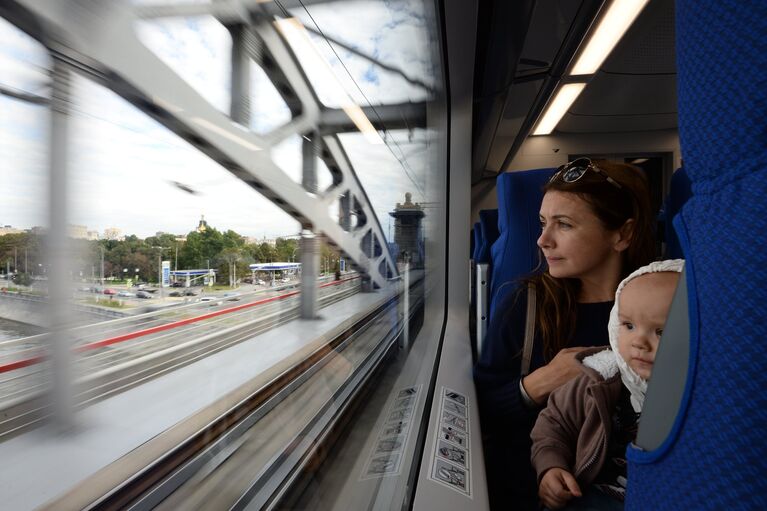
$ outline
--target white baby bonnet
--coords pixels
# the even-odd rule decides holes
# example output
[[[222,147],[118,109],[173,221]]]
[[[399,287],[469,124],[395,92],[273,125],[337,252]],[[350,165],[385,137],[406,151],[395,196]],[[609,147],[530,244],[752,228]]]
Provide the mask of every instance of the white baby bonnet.
[[[620,295],[623,289],[629,281],[643,274],[668,271],[682,272],[684,265],[684,259],[673,259],[653,262],[634,271],[620,283],[616,291],[615,302],[611,312],[608,324],[608,332],[613,354],[620,370],[622,382],[630,392],[631,396],[630,400],[633,408],[637,413],[641,412],[647,388],[647,381],[642,378],[631,368],[627,364],[624,359],[620,356],[618,348],[618,336],[620,325],[618,315]]]

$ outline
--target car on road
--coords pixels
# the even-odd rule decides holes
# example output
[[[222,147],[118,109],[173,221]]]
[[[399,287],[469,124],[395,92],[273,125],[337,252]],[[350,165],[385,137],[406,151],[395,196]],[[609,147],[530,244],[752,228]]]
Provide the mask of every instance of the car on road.
[[[172,282],[170,286],[174,288],[183,287],[184,287],[184,283],[182,282]]]
[[[113,289],[109,288],[107,288],[103,290],[103,294],[108,295],[116,295],[117,293],[117,291]]]
[[[169,296],[174,297],[182,297],[184,296],[184,292],[182,291],[173,291],[169,293]]]
[[[137,296],[137,295],[131,292],[127,291],[119,291],[117,294],[117,296],[122,297],[133,297]]]
[[[211,305],[221,304],[221,298],[219,297],[213,296],[207,295],[209,296],[204,296],[199,299],[200,302],[218,302],[216,303],[211,303]]]
[[[142,299],[148,299],[153,298],[153,295],[145,291],[141,290],[136,293],[136,297]]]
[[[196,295],[198,294],[193,291],[189,290],[184,293],[185,296],[198,296]]]
[[[260,279],[259,278],[256,282],[256,284],[264,286],[265,284],[266,286],[266,282],[264,280]]]
[[[238,292],[225,292],[222,297],[228,301],[239,301],[240,299],[240,293]]]

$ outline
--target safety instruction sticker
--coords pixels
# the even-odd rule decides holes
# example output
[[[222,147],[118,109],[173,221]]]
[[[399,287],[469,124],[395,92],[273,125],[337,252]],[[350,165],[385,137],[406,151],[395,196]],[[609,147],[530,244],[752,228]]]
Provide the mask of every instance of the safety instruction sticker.
[[[380,428],[375,442],[359,480],[370,479],[399,474],[404,450],[408,440],[412,422],[421,391],[421,385],[399,389],[395,391],[386,412],[385,419]]]
[[[465,495],[471,499],[471,461],[469,444],[470,432],[468,398],[463,394],[442,386],[439,398],[439,421],[429,475],[429,479]]]

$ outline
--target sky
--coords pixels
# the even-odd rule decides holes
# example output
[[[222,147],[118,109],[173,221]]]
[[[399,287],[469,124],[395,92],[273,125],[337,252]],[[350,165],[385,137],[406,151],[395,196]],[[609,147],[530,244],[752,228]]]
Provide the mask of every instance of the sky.
[[[110,91],[78,75],[72,82],[69,164],[72,194],[69,222],[101,232],[110,227],[145,238],[159,231],[183,234],[195,228],[202,214],[211,226],[259,238],[297,233],[300,226],[291,217],[191,146]],[[334,38],[352,43],[359,49],[384,62],[398,65],[406,74],[431,83],[433,72],[421,1],[362,1],[312,5],[292,13],[307,26],[319,29]],[[0,95],[0,175],[4,200],[0,201],[0,224],[26,228],[47,223],[48,109]],[[143,22],[136,25],[140,40],[221,112],[229,111],[229,54],[232,44],[227,30],[211,17]],[[373,145],[358,133],[341,135],[341,140],[376,211],[385,235],[390,233],[388,212],[411,191],[415,201],[423,201],[429,173],[434,171],[426,157],[428,137],[426,130],[401,131],[382,134],[388,145]],[[359,105],[425,100],[427,93],[417,86],[339,47],[334,52],[320,36],[311,37],[325,65],[304,57],[302,62],[323,103],[337,107],[339,86]],[[47,95],[48,55],[40,45],[0,17],[0,86]],[[251,64],[252,130],[263,134],[289,120],[290,113],[259,66]],[[274,162],[293,180],[301,182],[301,137],[296,135],[269,149]],[[328,187],[331,177],[321,164],[320,187]],[[331,69],[335,79],[326,79],[316,71],[323,66]],[[179,182],[199,192],[194,196],[172,183]]]

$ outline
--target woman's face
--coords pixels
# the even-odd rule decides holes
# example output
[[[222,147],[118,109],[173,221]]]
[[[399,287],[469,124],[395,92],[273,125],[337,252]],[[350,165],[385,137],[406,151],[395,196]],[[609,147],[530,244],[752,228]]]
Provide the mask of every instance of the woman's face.
[[[586,278],[598,274],[604,269],[612,266],[608,262],[615,263],[610,259],[617,258],[620,262],[620,231],[611,231],[606,229],[587,203],[575,194],[551,190],[545,193],[540,210],[541,234],[537,242],[547,260],[550,275],[559,278]]]

